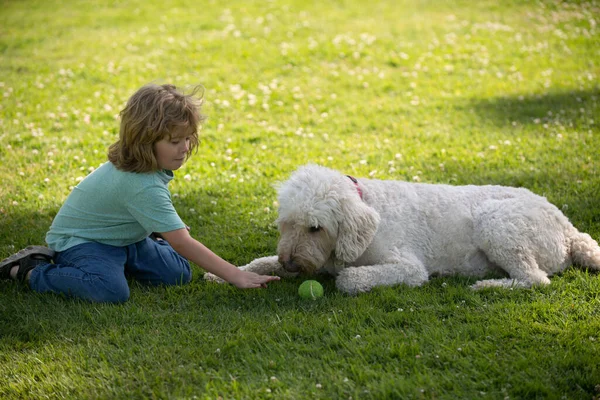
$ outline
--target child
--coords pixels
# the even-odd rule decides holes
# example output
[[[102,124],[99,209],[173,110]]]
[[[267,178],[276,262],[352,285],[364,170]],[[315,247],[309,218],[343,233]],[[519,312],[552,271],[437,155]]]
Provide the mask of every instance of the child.
[[[27,282],[34,291],[62,293],[74,297],[96,302],[125,302],[129,297],[126,275],[152,285],[172,285],[188,283],[191,279],[189,260],[240,288],[266,287],[267,283],[280,278],[242,271],[219,257],[191,236],[173,206],[168,188],[169,181],[173,179],[173,171],[179,169],[198,145],[197,125],[204,119],[199,112],[201,101],[195,98],[198,88],[186,96],[173,86],[149,84],[139,89],[130,99],[120,114],[121,120],[119,140],[109,147],[108,160],[75,187],[57,214],[45,238],[49,247],[31,246],[0,262],[0,277]]]

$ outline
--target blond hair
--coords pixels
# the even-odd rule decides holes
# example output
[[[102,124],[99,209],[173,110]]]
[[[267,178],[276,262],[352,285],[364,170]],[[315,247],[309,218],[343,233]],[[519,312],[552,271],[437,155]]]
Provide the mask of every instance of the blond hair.
[[[124,109],[120,112],[121,122],[120,127],[119,140],[109,147],[108,158],[118,169],[130,172],[150,172],[158,170],[159,166],[154,151],[154,144],[166,137],[170,137],[174,129],[182,127],[189,129],[190,145],[186,160],[198,147],[198,126],[205,118],[199,113],[202,104],[203,86],[197,86],[188,94],[182,94],[174,85],[166,84],[161,85],[153,84],[148,84],[139,89],[128,101]]]

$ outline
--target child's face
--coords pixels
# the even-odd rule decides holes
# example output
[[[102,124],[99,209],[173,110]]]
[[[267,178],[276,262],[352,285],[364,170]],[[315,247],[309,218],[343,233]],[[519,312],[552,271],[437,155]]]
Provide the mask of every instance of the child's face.
[[[182,166],[185,160],[190,147],[190,140],[191,136],[189,132],[189,128],[183,127],[175,129],[170,136],[167,136],[154,144],[154,149],[157,161],[161,169],[176,170]]]

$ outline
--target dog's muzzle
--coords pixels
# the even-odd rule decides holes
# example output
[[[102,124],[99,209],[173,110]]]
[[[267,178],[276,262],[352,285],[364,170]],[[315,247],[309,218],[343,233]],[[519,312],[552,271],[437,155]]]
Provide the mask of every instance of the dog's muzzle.
[[[282,264],[284,269],[288,272],[293,272],[291,273],[299,272],[300,270],[300,265],[299,265],[294,261],[292,259],[286,260],[285,261],[280,259],[280,263]]]

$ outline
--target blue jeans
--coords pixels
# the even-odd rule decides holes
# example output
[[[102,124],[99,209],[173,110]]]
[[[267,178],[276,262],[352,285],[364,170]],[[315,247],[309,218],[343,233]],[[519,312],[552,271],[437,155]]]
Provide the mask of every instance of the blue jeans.
[[[176,285],[188,283],[191,279],[191,269],[188,261],[173,250],[167,241],[147,238],[139,242],[123,247],[118,247],[95,243],[86,243],[78,245],[56,254],[53,264],[40,265],[33,269],[28,283],[34,291],[62,293],[68,296],[96,302],[105,302],[116,303],[125,302],[129,297],[130,293],[126,277],[130,276],[144,283],[152,285]]]

